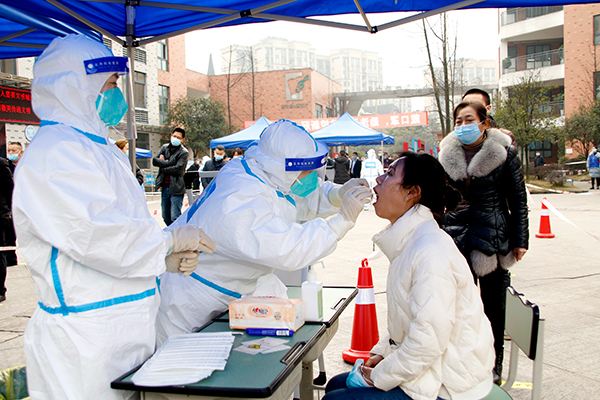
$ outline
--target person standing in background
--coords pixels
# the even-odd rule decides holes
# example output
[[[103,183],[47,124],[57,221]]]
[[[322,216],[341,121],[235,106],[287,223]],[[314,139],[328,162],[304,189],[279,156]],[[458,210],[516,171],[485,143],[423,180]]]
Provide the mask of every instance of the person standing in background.
[[[360,178],[361,173],[362,163],[361,159],[358,157],[358,153],[353,151],[352,155],[350,169],[351,177],[354,178]]]
[[[14,186],[13,175],[13,168],[11,168],[9,160],[0,157],[0,246],[15,246],[15,236],[12,215],[12,195]],[[6,289],[5,284],[7,272],[7,266],[16,264],[16,257],[14,251],[2,251],[0,254],[0,302],[6,301]]]
[[[172,133],[169,143],[162,146],[157,157],[153,157],[153,165],[159,167],[159,170],[156,181],[156,189],[161,188],[161,196],[162,216],[165,223],[168,226],[181,215],[181,211],[185,189],[184,176],[189,154],[183,145],[185,138],[185,130],[181,128],[175,128]]]
[[[9,142],[7,148],[7,152],[8,168],[13,180],[15,171],[19,161],[23,155],[23,145],[19,142]],[[10,222],[2,223],[0,230],[0,235],[5,246],[16,246],[16,236],[11,216]],[[3,252],[4,260],[7,266],[13,266],[18,264],[16,252],[13,250]],[[6,192],[7,196],[12,196],[12,188],[10,192]],[[0,187],[4,187],[4,185],[0,186]]]
[[[600,190],[600,153],[598,153],[597,149],[593,148],[588,157],[587,161],[587,165],[591,181],[591,190],[596,189]],[[596,187],[594,186],[596,182]]]
[[[127,140],[125,139],[120,139],[115,142],[115,144],[128,158],[129,154],[129,144]],[[140,185],[144,185],[144,176],[136,162],[136,170],[135,174],[136,178]]]
[[[383,166],[381,162],[377,157],[376,153],[374,149],[369,149],[367,152],[367,159],[362,163],[361,178],[366,179],[369,183],[370,187],[373,188],[376,184],[376,178],[383,174],[384,170]]]
[[[11,162],[13,171],[14,173],[14,169],[18,163],[18,162],[22,156],[23,152],[23,147],[21,143],[19,142],[9,142],[7,148],[7,159]]]
[[[494,383],[500,383],[503,366],[506,301],[506,290],[510,283],[510,267],[523,258],[527,251],[529,239],[527,197],[521,163],[508,135],[492,127],[484,104],[477,102],[462,102],[454,110],[454,131],[443,139],[440,144],[439,160],[449,177],[444,229],[452,238],[469,263],[475,280],[479,285],[485,313],[490,321],[492,327],[496,357],[494,369]]]
[[[226,154],[225,149],[221,144],[215,148],[213,158],[207,161],[203,166],[202,171],[208,172],[209,171],[219,171],[225,164],[225,160]],[[202,178],[201,180],[203,188],[206,189],[213,179],[214,178]]]
[[[188,168],[184,176],[185,187],[186,191],[186,195],[188,198],[188,202],[191,206],[194,200],[194,196],[193,191],[199,189],[199,175],[198,173],[200,169],[200,160],[196,158],[192,164]]]
[[[347,182],[351,178],[350,173],[350,160],[348,159],[346,151],[341,150],[338,157],[335,159],[334,170],[335,171],[334,176],[334,183],[339,184],[343,184]]]

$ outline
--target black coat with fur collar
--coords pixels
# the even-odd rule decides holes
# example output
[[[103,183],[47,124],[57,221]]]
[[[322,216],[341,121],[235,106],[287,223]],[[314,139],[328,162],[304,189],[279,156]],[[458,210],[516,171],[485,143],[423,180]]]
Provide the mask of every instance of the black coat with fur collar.
[[[439,159],[449,178],[449,205],[444,221],[444,229],[452,236],[460,250],[469,259],[474,251],[482,253],[486,256],[498,255],[503,256],[515,248],[528,248],[528,219],[527,198],[521,164],[515,150],[511,145],[511,138],[497,129],[491,128],[487,130],[487,137],[482,146],[468,165],[462,145],[454,135],[449,135],[441,142]]]

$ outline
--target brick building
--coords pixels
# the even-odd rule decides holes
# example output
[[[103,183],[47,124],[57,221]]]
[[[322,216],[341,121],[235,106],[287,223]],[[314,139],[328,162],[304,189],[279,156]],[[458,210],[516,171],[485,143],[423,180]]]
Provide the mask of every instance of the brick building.
[[[591,4],[587,5],[566,6],[564,10],[564,35],[565,77],[565,113],[567,118],[576,113],[581,106],[590,104],[596,98],[600,98],[600,55],[597,47],[600,43],[600,4]]]
[[[286,118],[294,120],[329,117],[334,116],[333,93],[341,91],[341,85],[320,73],[308,68],[259,72],[239,74],[209,76],[209,93],[211,98],[223,104],[226,115],[226,120],[230,120],[227,112],[231,112],[231,122],[232,130],[243,128],[245,121],[255,120],[262,116],[275,120],[282,118]],[[229,85],[229,108],[227,104],[227,89]]]

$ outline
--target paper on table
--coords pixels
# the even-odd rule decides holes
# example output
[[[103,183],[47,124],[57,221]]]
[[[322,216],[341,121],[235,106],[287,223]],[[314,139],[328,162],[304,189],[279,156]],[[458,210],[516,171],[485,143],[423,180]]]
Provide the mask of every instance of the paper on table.
[[[224,370],[235,338],[229,331],[220,333],[196,333],[174,336],[170,337],[142,367],[132,377],[133,384],[143,386],[157,386],[180,385],[194,383],[207,378],[216,370]]]
[[[289,340],[277,338],[267,337],[263,338],[242,342],[242,345],[235,348],[234,350],[237,351],[252,355],[261,354],[267,354],[279,351],[290,349],[292,347],[285,345]]]

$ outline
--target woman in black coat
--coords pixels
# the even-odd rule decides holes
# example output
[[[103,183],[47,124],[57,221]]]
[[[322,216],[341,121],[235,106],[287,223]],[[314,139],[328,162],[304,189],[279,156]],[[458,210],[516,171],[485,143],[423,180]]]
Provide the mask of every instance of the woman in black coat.
[[[528,219],[527,198],[521,164],[515,150],[511,145],[511,138],[500,130],[491,127],[486,109],[482,104],[462,102],[454,110],[455,130],[440,142],[439,160],[449,177],[449,205],[444,221],[444,229],[453,239],[471,266],[475,281],[479,283],[484,310],[491,323],[495,341],[496,361],[494,370],[496,383],[500,380],[502,370],[506,299],[506,289],[510,284],[510,274],[507,269],[522,258],[528,249]]]

